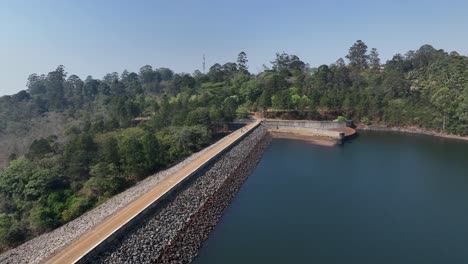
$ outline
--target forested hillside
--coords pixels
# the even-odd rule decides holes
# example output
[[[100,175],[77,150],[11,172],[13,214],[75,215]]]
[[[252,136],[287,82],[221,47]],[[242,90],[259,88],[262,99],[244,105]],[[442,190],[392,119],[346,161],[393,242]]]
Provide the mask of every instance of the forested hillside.
[[[242,51],[238,56],[237,61],[213,65],[206,74],[197,71],[192,74],[176,73],[166,68],[153,69],[150,65],[142,67],[139,72],[109,73],[101,79],[95,79],[90,76],[83,80],[75,75],[68,75],[63,66],[45,75],[32,74],[28,80],[27,89],[12,96],[0,97],[0,144],[3,157],[8,160],[8,165],[0,171],[0,251],[64,224],[147,176],[210,144],[235,117],[245,117],[248,112],[273,110],[292,111],[298,118],[311,117],[321,118],[341,115],[365,124],[378,123],[396,126],[415,126],[431,130],[468,136],[468,57],[435,49],[427,44],[418,50],[396,55],[385,63],[381,63],[376,49],[370,49],[360,40],[350,48],[344,59],[339,59],[333,64],[312,68],[295,55],[279,53],[260,74],[249,73],[247,55]]]

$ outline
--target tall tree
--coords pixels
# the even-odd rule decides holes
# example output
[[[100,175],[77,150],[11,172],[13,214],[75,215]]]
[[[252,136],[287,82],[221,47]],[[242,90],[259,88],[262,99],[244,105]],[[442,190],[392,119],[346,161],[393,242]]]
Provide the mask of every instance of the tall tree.
[[[72,75],[70,76],[69,76],[65,83],[64,88],[64,94],[68,102],[77,109],[82,107],[83,102],[85,93],[84,86],[84,82],[76,75]]]
[[[145,83],[158,82],[160,81],[159,75],[155,70],[154,72],[152,68],[150,65],[146,65],[142,67],[141,66],[139,73],[141,80],[141,82],[145,84]]]
[[[305,63],[301,61],[299,57],[295,55],[289,55],[284,52],[282,53],[276,53],[276,58],[275,60],[271,62],[273,66],[272,69],[279,72],[284,71],[303,71],[307,68]]]
[[[249,73],[248,70],[247,61],[248,63],[247,54],[243,51],[238,54],[237,62],[238,66],[238,68],[239,72],[247,74]]]
[[[341,68],[346,66],[346,64],[344,60],[342,59],[344,58],[340,58],[336,61],[335,65],[336,63],[336,66]]]
[[[372,48],[369,55],[369,63],[371,67],[376,68],[380,67],[380,61],[379,54],[376,48]]]
[[[349,50],[349,54],[345,57],[350,61],[350,66],[354,67],[360,70],[368,67],[368,63],[367,46],[363,41],[359,40],[357,40]]]
[[[219,82],[223,81],[224,77],[223,67],[218,63],[216,63],[212,66],[211,66],[207,75],[210,79],[210,81],[215,82]]]
[[[66,104],[64,96],[64,87],[65,79],[67,74],[65,71],[64,66],[60,65],[56,70],[48,73],[47,78],[47,99],[49,103],[50,108],[49,110],[59,111],[63,110],[63,109]]]
[[[41,75],[39,76],[36,74],[31,74],[28,78],[27,86],[29,91],[31,95],[34,95],[45,94],[47,90],[45,82],[45,75]]]
[[[162,81],[168,81],[173,79],[174,77],[174,72],[171,70],[167,68],[160,68],[155,71],[157,72],[159,76]]]
[[[436,91],[433,95],[431,99],[432,103],[442,116],[442,131],[444,131],[445,132],[448,114],[450,110],[450,107],[453,101],[451,91],[446,87],[442,87]]]

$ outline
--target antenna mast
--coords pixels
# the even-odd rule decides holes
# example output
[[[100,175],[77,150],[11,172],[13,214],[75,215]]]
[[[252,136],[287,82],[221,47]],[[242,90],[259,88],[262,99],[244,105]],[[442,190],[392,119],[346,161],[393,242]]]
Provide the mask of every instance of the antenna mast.
[[[202,62],[203,70],[203,74],[205,74],[205,54],[203,54],[203,64]]]

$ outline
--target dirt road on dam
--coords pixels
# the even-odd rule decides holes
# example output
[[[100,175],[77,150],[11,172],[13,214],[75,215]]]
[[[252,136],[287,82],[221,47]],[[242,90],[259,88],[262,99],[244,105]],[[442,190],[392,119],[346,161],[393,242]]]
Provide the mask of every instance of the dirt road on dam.
[[[191,175],[206,164],[213,158],[217,156],[239,139],[246,133],[256,127],[260,121],[247,125],[247,126],[232,133],[219,144],[202,155],[178,171],[163,180],[149,191],[112,215],[89,231],[84,234],[76,240],[64,248],[58,253],[46,261],[46,263],[74,263],[91,251],[102,242],[106,240],[122,227],[124,226],[136,216],[152,205]]]

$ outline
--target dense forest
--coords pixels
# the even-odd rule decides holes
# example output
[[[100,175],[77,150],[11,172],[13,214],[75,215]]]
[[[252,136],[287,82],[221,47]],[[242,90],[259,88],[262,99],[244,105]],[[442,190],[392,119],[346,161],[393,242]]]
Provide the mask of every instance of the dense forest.
[[[172,164],[212,143],[234,119],[246,117],[249,112],[264,111],[277,111],[294,113],[299,118],[332,118],[340,115],[364,124],[384,124],[392,126],[413,126],[436,131],[468,136],[468,58],[455,52],[448,53],[425,44],[418,50],[396,55],[385,63],[381,63],[376,48],[369,49],[363,41],[356,41],[344,59],[340,58],[333,64],[312,68],[297,56],[279,52],[260,74],[249,73],[247,55],[241,51],[236,61],[211,66],[206,74],[196,70],[193,74],[176,73],[166,68],[155,69],[147,65],[136,72],[110,73],[99,79],[88,77],[84,80],[75,75],[68,75],[62,65],[45,75],[32,74],[28,79],[27,90],[0,98],[0,133],[6,141],[13,142],[31,128],[23,124],[42,124],[53,121],[59,129],[54,133],[36,133],[24,150],[17,149],[5,154],[9,162],[0,172],[0,251],[55,228],[75,218],[147,176]]]

